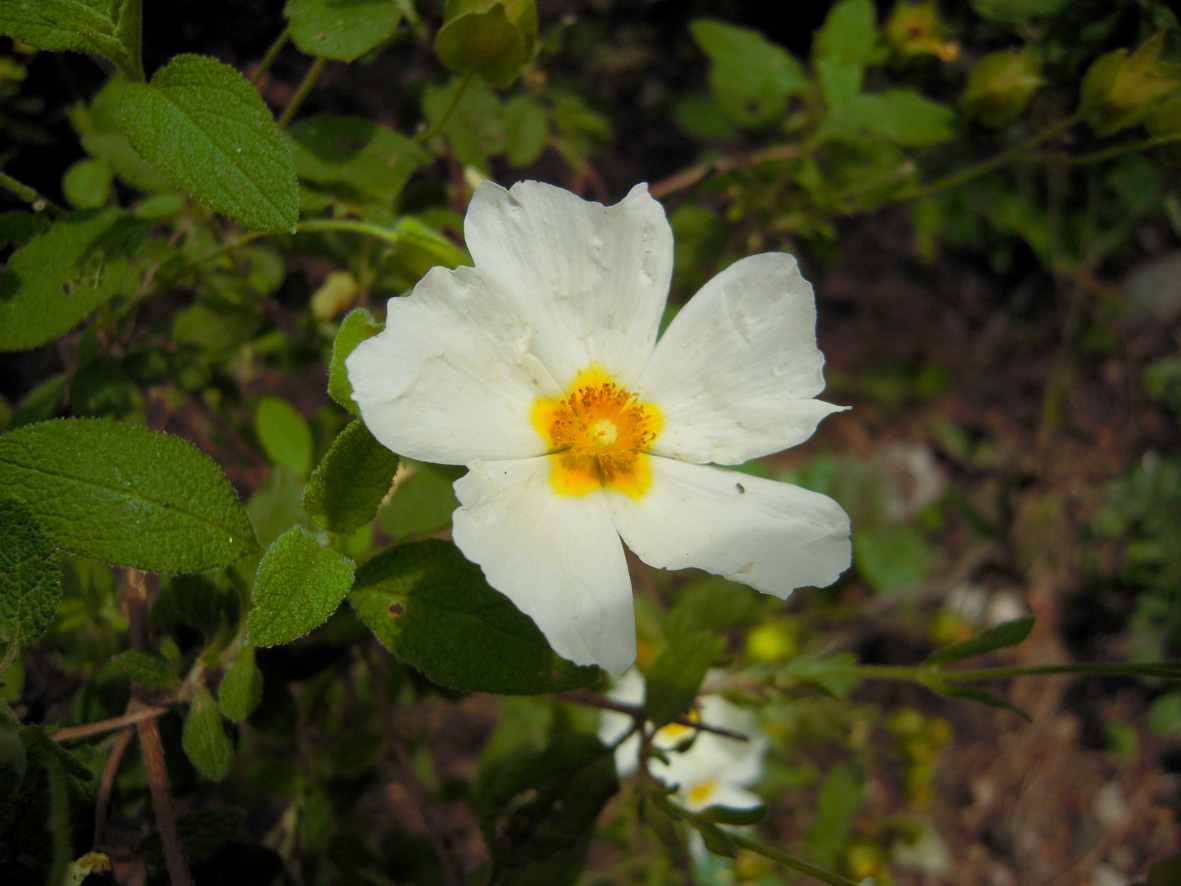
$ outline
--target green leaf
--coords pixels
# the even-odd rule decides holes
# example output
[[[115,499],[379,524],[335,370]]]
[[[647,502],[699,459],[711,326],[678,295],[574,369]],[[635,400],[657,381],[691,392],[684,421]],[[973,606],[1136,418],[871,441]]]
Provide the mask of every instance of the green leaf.
[[[598,678],[598,668],[576,666],[555,655],[536,625],[487,583],[479,567],[467,561],[453,544],[438,540],[428,540],[391,547],[360,567],[349,601],[358,614],[386,647],[437,683],[466,691],[483,691],[507,694],[533,694],[559,691],[588,685]]]
[[[925,146],[947,141],[955,135],[957,115],[954,111],[909,89],[893,89],[875,94],[864,94],[857,96],[849,111],[857,122],[868,131],[901,146]]]
[[[834,867],[846,845],[854,816],[862,804],[863,794],[863,784],[848,763],[841,763],[832,767],[825,777],[815,804],[815,817],[804,838],[804,855],[811,863],[824,867]]]
[[[494,87],[507,87],[516,79],[522,69],[532,58],[538,28],[537,15],[534,0],[446,0],[444,24],[436,35],[435,48],[440,61],[450,70],[459,72],[473,69]]]
[[[801,64],[783,48],[771,42],[755,31],[710,19],[697,19],[690,23],[690,31],[693,39],[711,61],[709,80],[711,92],[726,115],[739,126],[752,127],[766,126],[780,120],[786,112],[788,98],[805,90],[809,84]]]
[[[226,734],[218,708],[208,690],[198,687],[189,709],[182,731],[182,746],[189,759],[197,770],[206,778],[213,781],[221,781],[228,773],[234,760],[234,750],[231,740]]]
[[[521,167],[534,163],[545,149],[549,135],[549,122],[545,111],[531,96],[519,95],[506,102],[503,108],[504,114],[506,145],[506,156],[512,166]]]
[[[178,684],[178,678],[172,665],[159,653],[142,650],[127,650],[114,656],[113,663],[134,680],[148,688],[163,690],[172,688]]]
[[[310,183],[350,202],[372,202],[391,208],[412,173],[431,162],[432,157],[425,149],[390,129],[362,119],[327,115],[317,115],[298,122],[288,131],[295,170],[302,182]]]
[[[140,56],[141,0],[5,0],[0,6],[0,33],[9,35],[44,50],[74,50],[104,54],[128,74],[142,76]]]
[[[718,856],[732,859],[737,858],[737,846],[729,834],[719,827],[707,821],[697,820],[692,822],[692,826],[701,834],[706,848],[713,854]]]
[[[319,627],[335,610],[348,591],[353,579],[354,563],[331,549],[321,548],[311,533],[297,525],[284,533],[269,547],[258,568],[253,591],[253,607],[248,615],[247,640],[256,646],[272,646],[287,643]]]
[[[256,407],[256,428],[262,447],[273,464],[286,467],[301,477],[306,477],[311,469],[313,453],[313,442],[311,430],[305,418],[284,400],[278,397],[268,396],[259,401]]]
[[[739,826],[752,825],[763,819],[766,815],[767,810],[765,806],[761,805],[753,807],[738,809],[722,806],[711,806],[701,810],[700,815],[710,821],[720,824]]]
[[[460,506],[453,487],[454,481],[463,471],[434,465],[413,463],[402,460],[403,472],[388,503],[378,513],[378,522],[382,529],[394,539],[401,539],[410,535],[425,536],[450,526],[453,512]]]
[[[127,261],[141,245],[149,231],[148,226],[114,208],[80,212],[63,219],[32,239],[12,256],[0,281],[0,350],[22,350],[42,345],[70,330],[106,302],[120,294],[132,295],[139,279]]]
[[[669,645],[654,662],[645,675],[647,685],[645,705],[649,720],[658,728],[688,711],[707,670],[725,650],[725,641],[723,637],[703,632],[694,632],[670,638]]]
[[[224,675],[218,690],[218,701],[221,712],[224,717],[235,722],[245,720],[254,712],[261,700],[263,688],[263,677],[255,662],[255,648],[243,643],[236,658]]]
[[[80,209],[95,209],[104,206],[110,198],[113,175],[111,168],[101,161],[86,159],[73,164],[63,177],[62,188],[67,200],[74,206]]]
[[[780,677],[793,680],[804,686],[817,689],[837,699],[844,699],[860,681],[855,672],[858,662],[857,657],[851,653],[836,653],[818,658],[807,656],[799,656],[790,660],[788,664],[778,672]]]
[[[150,85],[130,83],[123,92],[119,121],[133,148],[178,188],[247,227],[269,232],[293,232],[298,218],[298,188],[289,149],[256,89],[234,69],[214,59],[195,55],[179,55],[155,73]]]
[[[401,6],[398,0],[288,0],[284,12],[290,23],[292,39],[300,50],[307,54],[347,62],[353,61],[381,44],[392,36],[401,20]]]
[[[1181,853],[1157,861],[1150,866],[1147,876],[1146,886],[1174,886],[1181,881]]]
[[[333,532],[350,532],[372,521],[385,496],[389,493],[399,461],[397,456],[374,438],[361,419],[355,419],[339,435],[310,478],[303,496],[303,507],[319,525]]]
[[[1006,700],[992,693],[972,687],[935,679],[928,679],[923,681],[925,686],[934,691],[946,696],[974,701],[994,707],[1006,709],[1031,722],[1033,718]]]
[[[1019,24],[1034,18],[1050,17],[1055,15],[1069,4],[1071,0],[970,0],[972,9],[979,17],[1010,24]]]
[[[932,666],[941,665],[1019,644],[1028,636],[1035,622],[1035,617],[1026,617],[999,624],[969,639],[938,650],[924,662],[924,666]]]
[[[127,567],[166,573],[194,572],[230,564],[257,548],[252,527],[236,495],[219,468],[210,458],[182,438],[104,420],[79,418],[54,420],[22,427],[0,436],[0,487],[25,502],[61,548],[80,555]]]
[[[864,67],[875,63],[884,57],[884,50],[876,24],[876,11],[871,0],[842,0],[831,9],[813,41],[812,55],[814,61],[826,60]]]
[[[359,409],[352,397],[352,386],[348,379],[345,359],[360,342],[380,332],[383,327],[375,321],[371,314],[365,308],[355,308],[344,317],[334,341],[329,367],[328,393],[335,401],[354,415],[359,415]]]
[[[619,790],[612,754],[593,736],[580,733],[561,733],[542,751],[529,750],[495,762],[483,768],[473,789],[472,810],[479,821],[491,854],[498,864],[508,868],[522,868],[585,845],[593,825],[607,801]]]
[[[854,535],[853,544],[854,560],[860,574],[875,590],[886,591],[920,582],[926,578],[932,553],[930,546],[922,535],[910,526],[900,523],[872,525],[861,528]]]
[[[199,864],[212,857],[217,850],[234,838],[246,819],[245,809],[212,807],[188,812],[180,816],[177,823],[180,836],[188,859],[192,864]],[[135,854],[149,864],[158,868],[166,865],[159,831],[153,831],[144,837],[136,848]]]
[[[0,498],[0,639],[9,644],[5,654],[10,657],[20,648],[36,640],[52,621],[62,594],[61,571],[54,543],[27,507],[9,498]]]

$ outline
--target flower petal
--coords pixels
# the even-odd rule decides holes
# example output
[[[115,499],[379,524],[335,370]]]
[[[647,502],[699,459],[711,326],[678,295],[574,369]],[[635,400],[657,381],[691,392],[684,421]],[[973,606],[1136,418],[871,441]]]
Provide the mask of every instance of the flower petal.
[[[551,457],[511,461],[472,462],[468,474],[454,483],[461,506],[453,516],[453,536],[463,554],[481,566],[490,584],[533,619],[557,654],[579,665],[599,664],[618,676],[636,659],[636,640],[631,584],[622,545],[612,524],[602,492],[597,491],[581,496],[558,496],[550,485]]]
[[[822,417],[843,408],[811,399],[823,389],[823,356],[815,344],[816,309],[811,285],[801,277],[794,257],[783,253],[768,253],[741,259],[708,282],[681,310],[661,338],[638,386],[640,400],[658,405],[665,424],[651,451],[690,462],[735,464],[793,446],[809,438]]]
[[[533,327],[521,319],[501,289],[481,272],[469,267],[432,269],[416,286],[410,296],[389,300],[385,330],[359,344],[345,362],[364,423],[380,442],[401,455],[428,462],[462,465],[476,459],[522,458],[544,453],[547,445],[531,424],[530,411],[537,396],[560,396],[561,389],[532,353]]]
[[[539,330],[535,351],[563,388],[595,361],[630,390],[650,356],[667,296],[673,261],[672,233],[661,205],[648,195],[646,185],[636,185],[622,202],[611,207],[583,200],[570,192],[540,182],[519,182],[508,191],[488,181],[476,189],[465,220],[465,238],[476,265],[518,301],[520,313]]]
[[[829,497],[794,486],[706,465],[696,465],[665,458],[652,458],[653,486],[638,500],[615,492],[606,492],[616,528],[630,549],[651,566],[675,569],[697,567],[785,599],[795,587],[829,585],[849,566],[851,554],[849,518],[838,504]]]

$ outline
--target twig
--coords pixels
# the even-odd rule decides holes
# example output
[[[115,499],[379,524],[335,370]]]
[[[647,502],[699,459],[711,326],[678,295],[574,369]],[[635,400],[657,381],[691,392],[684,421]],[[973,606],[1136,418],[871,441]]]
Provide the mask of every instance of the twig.
[[[558,699],[578,704],[610,710],[629,716],[641,724],[648,718],[644,707],[620,703],[599,695],[581,690],[572,690],[554,694]],[[687,717],[679,716],[669,721],[689,728],[712,733],[740,741],[750,741],[749,736],[741,733],[693,720]]]
[[[136,722],[136,728],[139,739],[155,815],[166,864],[172,886],[195,886],[181,837],[160,735],[156,719],[152,717]],[[135,650],[146,650],[149,638],[148,611],[148,594],[144,573],[135,569],[128,569],[126,599],[128,607],[130,647]],[[133,682],[133,699],[142,693],[142,687]]]
[[[134,710],[119,716],[78,726],[62,729],[52,733],[50,737],[59,742],[91,736],[122,729],[136,725],[145,720],[154,719],[167,712],[168,708],[155,706],[143,707],[136,706]]]
[[[474,72],[474,68],[468,68],[465,72],[462,79],[450,101],[430,128],[416,135],[413,140],[419,144],[425,143],[440,133],[458,106],[472,79]]]
[[[5,173],[0,170],[0,186],[12,193],[19,199],[27,203],[36,211],[46,210],[61,217],[69,214],[67,210],[50,199],[40,194],[37,190]]]
[[[328,59],[321,56],[316,59],[293,95],[277,122],[277,127],[282,130],[289,124],[311,91],[327,63]]]
[[[133,735],[134,730],[128,727],[116,735],[99,783],[96,798],[96,808],[94,838],[94,845],[97,849],[103,845],[113,783],[119,763]]]
[[[250,81],[252,84],[257,85],[265,74],[270,68],[289,38],[290,34],[290,27],[286,27],[276,39],[260,62]]]
[[[712,174],[720,174],[739,168],[765,162],[786,161],[800,156],[805,150],[801,144],[792,143],[729,156],[707,163],[691,167],[674,174],[650,186],[649,191],[654,198],[660,199],[671,194],[694,186]]]

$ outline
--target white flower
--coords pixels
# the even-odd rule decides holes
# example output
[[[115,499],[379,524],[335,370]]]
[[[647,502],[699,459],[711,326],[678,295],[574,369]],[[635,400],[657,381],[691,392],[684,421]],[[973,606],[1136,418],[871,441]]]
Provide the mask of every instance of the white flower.
[[[761,778],[768,744],[751,712],[734,705],[720,695],[706,694],[699,697],[691,718],[705,725],[720,728],[746,736],[746,741],[676,723],[666,724],[653,735],[651,745],[668,756],[668,764],[656,758],[649,759],[648,771],[666,786],[677,786],[677,800],[690,811],[697,811],[712,806],[746,809],[762,805],[761,798],[747,789]],[[618,712],[605,710],[600,713],[598,736],[607,746],[619,742],[614,751],[617,772],[624,777],[636,771],[639,761],[640,739],[635,733],[619,741],[633,726],[633,718]],[[607,698],[629,705],[643,705],[645,698],[645,683],[639,672],[633,669],[619,679]],[[693,742],[684,750],[678,751],[691,737]]]
[[[362,417],[375,437],[395,452],[420,461],[466,465],[469,472],[454,485],[461,505],[454,515],[453,536],[464,555],[481,566],[489,582],[535,621],[557,653],[578,664],[598,664],[620,675],[636,657],[631,585],[621,539],[645,562],[660,568],[699,567],[785,599],[796,586],[831,584],[850,563],[849,519],[832,499],[794,486],[723,470],[707,463],[736,464],[801,443],[836,406],[813,399],[823,388],[823,357],[816,347],[814,295],[791,256],[774,252],[740,260],[713,279],[683,308],[657,343],[673,262],[672,234],[662,208],[640,184],[618,205],[606,208],[544,183],[522,182],[508,190],[486,181],[475,192],[465,220],[465,236],[476,267],[431,270],[408,297],[389,300],[385,331],[359,345],[345,363]]]

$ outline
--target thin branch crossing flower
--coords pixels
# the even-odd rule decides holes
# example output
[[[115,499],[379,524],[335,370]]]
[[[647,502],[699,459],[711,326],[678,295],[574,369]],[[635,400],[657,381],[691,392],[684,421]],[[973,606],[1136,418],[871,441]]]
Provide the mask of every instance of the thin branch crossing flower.
[[[849,518],[834,500],[801,487],[720,469],[804,442],[823,417],[842,408],[814,399],[823,388],[823,356],[815,345],[815,297],[790,254],[766,253],[738,261],[704,285],[656,341],[673,267],[673,236],[661,205],[639,184],[618,204],[607,208],[545,183],[521,182],[507,190],[487,181],[474,194],[464,224],[474,267],[432,269],[407,296],[389,300],[385,330],[359,345],[345,362],[362,418],[376,438],[395,452],[420,461],[468,466],[468,473],[454,484],[461,506],[453,515],[453,540],[494,586],[536,622],[557,654],[579,664],[598,664],[619,675],[636,659],[631,583],[622,542],[652,567],[704,569],[784,599],[797,587],[830,585],[850,563]]]

